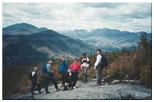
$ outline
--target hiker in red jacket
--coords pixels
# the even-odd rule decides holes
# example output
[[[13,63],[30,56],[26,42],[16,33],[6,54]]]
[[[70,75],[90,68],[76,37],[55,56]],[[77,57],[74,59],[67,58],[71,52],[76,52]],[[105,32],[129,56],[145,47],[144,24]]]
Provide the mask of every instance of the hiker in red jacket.
[[[77,58],[74,59],[76,60],[72,63],[71,67],[71,71],[74,73],[75,73],[76,77],[75,80],[76,78],[75,86],[78,79],[78,73],[81,69],[81,65],[80,64],[77,60]],[[76,86],[72,87],[75,88],[75,87]]]

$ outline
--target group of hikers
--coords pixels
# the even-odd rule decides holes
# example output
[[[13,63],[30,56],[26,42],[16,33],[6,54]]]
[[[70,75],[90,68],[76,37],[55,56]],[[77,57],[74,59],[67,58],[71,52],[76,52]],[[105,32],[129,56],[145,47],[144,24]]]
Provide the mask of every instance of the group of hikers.
[[[97,56],[96,61],[94,65],[94,66],[91,65],[89,59],[86,55],[86,53],[83,53],[82,56],[81,66],[76,57],[74,61],[71,65],[71,68],[68,68],[68,62],[66,61],[64,56],[63,55],[61,59],[62,61],[59,70],[60,76],[62,83],[63,91],[67,90],[68,89],[75,89],[76,83],[78,79],[78,74],[80,70],[83,70],[83,82],[87,82],[87,69],[91,66],[92,66],[91,68],[94,70],[96,70],[96,75],[97,81],[96,86],[97,86],[101,85],[102,77],[102,67],[104,67],[108,65],[108,63],[106,57],[103,55],[102,54],[101,49],[97,49],[96,52],[97,52]],[[48,85],[50,81],[53,83],[56,90],[57,91],[62,90],[58,87],[56,78],[54,77],[54,73],[52,69],[52,65],[54,61],[53,59],[50,59],[47,64],[44,65],[41,71],[45,73],[44,86],[46,94],[47,94],[51,93],[48,90]],[[41,94],[41,89],[39,83],[37,83],[37,77],[38,67],[34,67],[34,69],[30,74],[30,79],[32,80],[31,89],[31,94],[34,95],[35,93],[33,92],[36,85],[38,88],[39,94]]]

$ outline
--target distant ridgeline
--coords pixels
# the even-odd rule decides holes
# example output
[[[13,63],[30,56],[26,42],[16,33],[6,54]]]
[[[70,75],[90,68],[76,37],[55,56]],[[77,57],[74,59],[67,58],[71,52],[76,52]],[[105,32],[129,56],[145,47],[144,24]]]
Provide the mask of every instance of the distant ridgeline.
[[[87,44],[82,41],[78,39],[74,39],[60,34],[52,30],[44,29],[35,27],[35,26],[24,23],[20,23],[22,24],[17,24],[7,27],[3,29],[3,65],[5,66],[9,66],[23,64],[28,64],[45,61],[52,57],[58,58],[64,55],[69,58],[71,58],[75,56],[79,56],[84,52],[91,53],[89,52],[94,52],[95,48],[94,46]],[[46,31],[41,31],[44,30]]]
[[[86,31],[88,30],[81,29],[70,31],[59,31],[59,33],[66,35],[70,37],[77,38],[84,41],[84,42],[100,47],[102,47],[103,50],[108,51],[118,50],[124,48],[128,49],[132,49],[133,46],[138,46],[138,42],[140,41],[140,37],[145,34],[147,35],[147,40],[150,41],[152,40],[152,33],[147,33],[143,31],[139,32],[119,31],[121,30],[113,29],[103,28],[101,29],[95,29],[91,31]]]
[[[150,42],[152,38],[152,33],[140,32],[136,33],[116,30],[108,29],[97,29],[90,32],[89,32],[85,30],[77,30],[64,32],[60,32],[58,33],[52,30],[48,30],[47,28],[39,28],[30,24],[24,23],[20,23],[18,24],[12,25],[5,28],[3,28],[3,65],[6,66],[15,66],[21,64],[28,64],[40,62],[45,61],[52,57],[58,58],[64,55],[69,58],[72,58],[76,56],[78,57],[84,52],[91,54],[92,53],[93,54],[97,47],[98,48],[102,48],[103,51],[108,51],[119,50],[123,48],[131,49],[133,46],[137,46],[137,42],[138,43],[140,38],[143,34],[147,34],[147,38]]]

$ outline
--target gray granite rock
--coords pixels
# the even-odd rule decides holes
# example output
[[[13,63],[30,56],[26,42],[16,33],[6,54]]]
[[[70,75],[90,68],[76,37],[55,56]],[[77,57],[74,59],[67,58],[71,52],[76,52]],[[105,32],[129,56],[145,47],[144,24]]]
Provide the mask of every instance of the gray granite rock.
[[[112,100],[129,99],[152,99],[152,89],[147,88],[143,86],[137,85],[125,84],[107,85],[95,86],[96,82],[94,80],[87,83],[77,82],[77,88],[72,90],[62,91],[63,90],[56,92],[54,86],[50,86],[49,88],[50,94],[45,94],[45,92],[44,92],[41,94],[37,94],[32,97],[29,93],[22,95],[18,95],[10,97],[10,99],[95,99]],[[41,90],[44,91],[44,89]]]

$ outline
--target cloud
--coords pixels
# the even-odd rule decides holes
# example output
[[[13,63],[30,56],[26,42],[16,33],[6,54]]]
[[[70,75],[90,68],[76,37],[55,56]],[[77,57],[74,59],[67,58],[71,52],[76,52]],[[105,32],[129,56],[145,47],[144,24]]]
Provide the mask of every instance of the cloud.
[[[110,9],[116,8],[124,4],[125,3],[103,3],[99,2],[101,3],[82,3],[80,4],[86,7],[99,8],[112,8]]]
[[[12,24],[24,22],[29,23],[35,25],[39,27],[48,27],[49,29],[58,30],[56,31],[62,30],[66,30],[83,29],[90,30],[100,28],[110,28],[122,30],[138,32],[139,31],[144,31],[151,32],[151,3],[3,3],[3,28]]]

